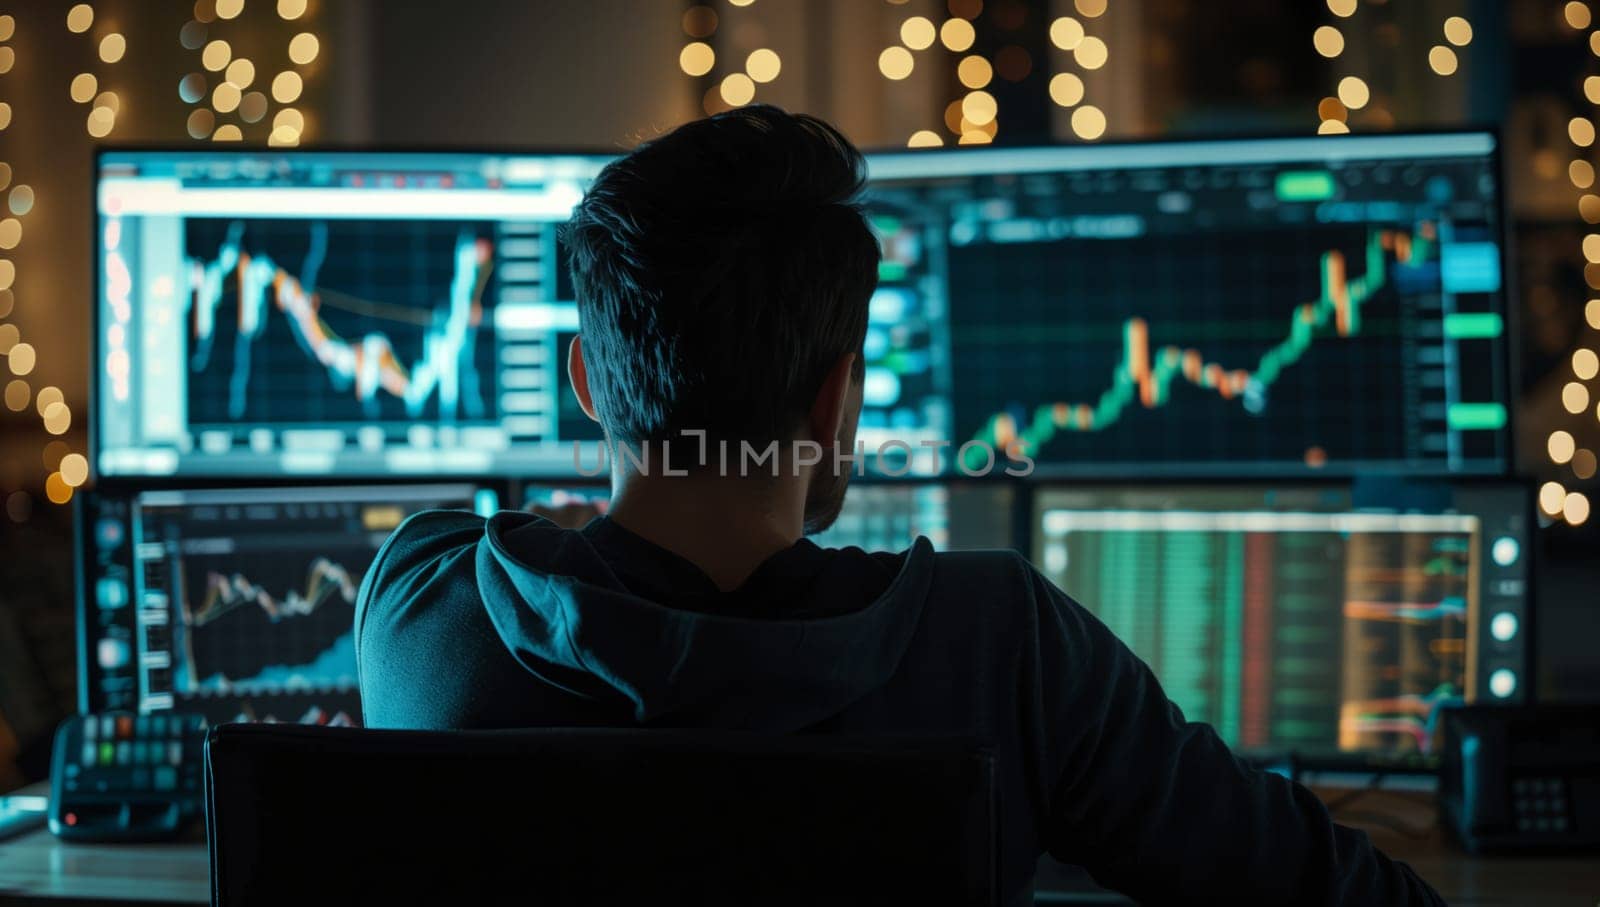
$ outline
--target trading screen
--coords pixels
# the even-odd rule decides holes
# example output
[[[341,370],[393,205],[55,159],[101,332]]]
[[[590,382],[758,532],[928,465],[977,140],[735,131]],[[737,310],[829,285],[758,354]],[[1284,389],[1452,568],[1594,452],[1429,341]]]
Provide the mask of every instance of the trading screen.
[[[1427,754],[1439,709],[1466,701],[1519,702],[1525,697],[1527,557],[1532,528],[1526,488],[1514,484],[1353,492],[1347,487],[1226,488],[1217,487],[1041,489],[1035,496],[1035,558],[1050,579],[1096,615],[1145,661],[1189,720],[1211,723],[1229,743],[1247,751],[1321,755],[1340,752]]]
[[[889,243],[884,284],[938,297],[946,317],[953,442],[1021,447],[1046,475],[1178,475],[1388,471],[1500,473],[1506,463],[1506,353],[1497,178],[1492,135],[1459,134],[1422,137],[1338,138],[884,155],[872,160],[871,209]]]
[[[1506,464],[1507,352],[1494,137],[1482,133],[1037,149],[970,149],[876,155],[869,160],[868,214],[885,252],[869,313],[860,439],[870,448],[903,441],[919,476],[981,469],[986,447],[1027,454],[1040,475],[1219,474],[1499,473]],[[582,415],[565,377],[565,355],[578,319],[557,230],[606,159],[601,157],[315,152],[111,151],[100,156],[95,461],[100,476],[425,475],[573,476],[599,462],[596,427]]]
[[[499,505],[495,492],[467,485],[417,485],[356,488],[279,488],[91,494],[80,506],[82,659],[87,671],[85,707],[146,712],[176,709],[201,712],[214,721],[258,719],[344,725],[359,720],[353,620],[357,589],[379,546],[406,516],[425,509],[469,509],[490,513]]]

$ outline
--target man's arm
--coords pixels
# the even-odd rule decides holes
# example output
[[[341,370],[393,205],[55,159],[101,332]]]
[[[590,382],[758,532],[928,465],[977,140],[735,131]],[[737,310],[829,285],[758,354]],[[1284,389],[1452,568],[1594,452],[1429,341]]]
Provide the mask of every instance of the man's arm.
[[[1083,865],[1104,885],[1154,903],[1191,902],[1244,904],[1435,905],[1443,900],[1408,868],[1379,852],[1362,832],[1335,824],[1319,799],[1305,787],[1275,774],[1253,770],[1235,757],[1210,726],[1186,722],[1149,669],[1111,631],[1037,572],[1030,569],[1039,606],[1039,735],[1047,750],[1042,766],[1051,785],[1046,847],[1058,859]]]

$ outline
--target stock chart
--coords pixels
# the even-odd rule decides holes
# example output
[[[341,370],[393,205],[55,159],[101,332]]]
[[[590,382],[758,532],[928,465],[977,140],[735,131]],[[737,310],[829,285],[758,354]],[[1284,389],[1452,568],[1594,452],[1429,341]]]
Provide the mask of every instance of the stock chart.
[[[495,352],[491,330],[495,255],[493,224],[432,221],[313,220],[309,221],[192,219],[185,222],[185,249],[205,255],[188,260],[190,304],[189,420],[197,428],[235,424],[374,424],[426,419],[446,423],[492,423],[496,416]]]
[[[1518,554],[1528,526],[1516,488],[1465,494],[1454,505],[1424,513],[1356,507],[1343,490],[1286,489],[1265,494],[1237,490],[1182,488],[1165,491],[1117,489],[1049,492],[1037,501],[1036,555],[1045,574],[1101,618],[1152,670],[1189,720],[1211,723],[1226,741],[1250,752],[1426,754],[1440,708],[1472,699],[1514,700],[1522,665],[1519,646],[1512,646],[1525,583],[1525,567]]]
[[[1046,475],[1245,475],[1367,471],[1497,473],[1506,463],[1506,357],[1496,187],[1489,143],[1459,154],[1421,144],[1354,147],[1334,160],[1317,159],[1320,145],[1290,141],[1213,147],[1141,146],[1082,158],[987,150],[964,172],[897,156],[872,187],[874,203],[918,233],[947,306],[951,420],[956,443],[976,441],[1026,452]]]

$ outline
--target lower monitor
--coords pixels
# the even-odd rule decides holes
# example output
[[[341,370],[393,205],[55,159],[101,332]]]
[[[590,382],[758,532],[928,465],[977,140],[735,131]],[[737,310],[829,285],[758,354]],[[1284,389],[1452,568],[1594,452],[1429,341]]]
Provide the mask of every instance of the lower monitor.
[[[1357,486],[1245,487],[1211,486],[1045,488],[1035,493],[1034,555],[1050,579],[1101,619],[1149,665],[1188,719],[1212,724],[1226,741],[1245,753],[1315,756],[1412,757],[1430,754],[1440,709],[1463,702],[1522,702],[1527,696],[1531,509],[1528,488],[1516,484]]]
[[[262,720],[325,724],[357,723],[359,716],[353,620],[357,589],[377,550],[395,527],[410,514],[429,509],[496,510],[499,496],[491,489],[463,484],[147,491],[124,494],[102,491],[83,496],[79,515],[80,705],[84,710],[195,711],[213,721]]]

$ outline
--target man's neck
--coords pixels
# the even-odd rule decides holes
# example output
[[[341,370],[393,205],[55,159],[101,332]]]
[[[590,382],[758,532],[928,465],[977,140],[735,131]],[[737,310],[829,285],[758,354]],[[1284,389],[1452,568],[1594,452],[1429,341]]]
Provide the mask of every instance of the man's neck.
[[[805,484],[804,477],[745,477],[692,474],[687,476],[640,475],[626,472],[613,476],[614,494],[607,514],[623,528],[690,561],[706,573],[719,588],[725,591],[737,588],[769,557],[794,545],[803,535]]]

